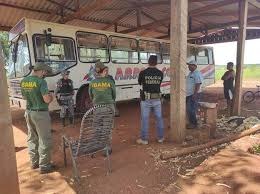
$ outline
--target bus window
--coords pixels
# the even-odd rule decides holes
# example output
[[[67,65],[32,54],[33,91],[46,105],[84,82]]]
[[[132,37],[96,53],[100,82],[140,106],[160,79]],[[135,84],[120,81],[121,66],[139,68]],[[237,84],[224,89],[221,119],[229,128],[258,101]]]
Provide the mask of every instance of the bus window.
[[[79,60],[82,62],[94,62],[98,60],[100,60],[102,62],[109,62],[109,61],[108,41],[106,35],[99,34],[87,32],[78,32],[76,33],[77,43],[78,48]]]
[[[208,55],[208,50],[206,49],[202,49],[204,50],[199,50],[199,51],[196,57],[196,60],[198,64],[203,65],[209,64]]]
[[[12,43],[10,49],[11,54],[8,62],[9,64],[8,74],[9,78],[20,77],[22,77],[28,75],[30,72],[30,60],[28,44],[27,37],[26,35],[20,35],[18,40],[17,41]]]
[[[36,35],[33,37],[34,41],[35,57],[36,62],[42,62],[47,64],[51,66],[54,75],[55,74],[59,73],[62,71],[75,65],[76,64],[75,45],[73,39],[70,38],[53,36],[52,39],[51,45],[49,46],[46,45],[46,37],[43,35]]]
[[[192,46],[188,46],[187,49],[187,62],[194,61],[196,61],[196,56],[195,58],[197,51],[198,53],[197,47]]]
[[[158,64],[162,63],[160,48],[160,44],[159,42],[151,41],[140,40],[139,43],[140,55],[140,59],[143,64],[147,64],[150,55],[157,55],[157,60]]]
[[[170,64],[170,44],[166,43],[162,43],[162,55],[163,63],[168,64]]]
[[[134,64],[138,63],[138,47],[137,40],[135,39],[130,38],[118,37],[111,36],[110,39],[111,58],[112,62],[115,63],[121,63]]]
[[[213,52],[212,48],[209,48],[208,50],[209,64],[213,65],[214,63]]]

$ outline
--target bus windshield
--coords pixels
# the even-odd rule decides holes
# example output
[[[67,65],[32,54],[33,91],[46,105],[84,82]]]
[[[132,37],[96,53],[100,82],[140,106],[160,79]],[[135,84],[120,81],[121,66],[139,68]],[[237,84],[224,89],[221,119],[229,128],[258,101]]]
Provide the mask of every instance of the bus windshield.
[[[77,61],[76,62],[75,45],[74,40],[70,38],[64,37],[52,36],[51,42],[51,46],[47,46],[46,42],[46,38],[44,35],[38,34],[40,35],[34,35],[33,39],[35,56],[35,61],[47,64],[52,68],[53,75],[57,74],[64,70],[76,65]]]
[[[30,61],[28,44],[27,37],[26,35],[20,35],[18,39],[15,41],[11,43],[9,59],[8,64],[9,65],[8,70],[8,77],[11,78],[19,78],[28,75],[30,72]]]

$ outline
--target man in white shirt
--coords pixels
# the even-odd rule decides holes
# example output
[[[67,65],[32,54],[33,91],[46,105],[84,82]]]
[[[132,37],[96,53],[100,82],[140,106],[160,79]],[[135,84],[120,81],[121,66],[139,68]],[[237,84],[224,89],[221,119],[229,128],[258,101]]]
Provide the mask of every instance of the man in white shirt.
[[[197,120],[196,115],[198,107],[198,103],[201,91],[201,85],[203,81],[202,75],[201,75],[200,71],[197,70],[197,62],[194,60],[191,61],[187,63],[187,64],[190,71],[186,79],[186,107],[187,117],[189,121],[189,125],[186,127],[189,129],[193,129],[197,128]]]

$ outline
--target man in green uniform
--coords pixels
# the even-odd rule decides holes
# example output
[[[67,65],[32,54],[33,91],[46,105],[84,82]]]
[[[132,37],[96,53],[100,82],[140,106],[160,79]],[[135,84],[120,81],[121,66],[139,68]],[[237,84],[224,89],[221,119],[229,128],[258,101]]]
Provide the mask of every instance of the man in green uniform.
[[[28,133],[28,140],[27,138],[29,153],[32,165],[32,169],[40,168],[40,173],[43,174],[51,172],[54,170],[54,165],[51,164],[51,151],[52,147],[51,126],[51,121],[48,109],[48,104],[52,102],[53,97],[48,90],[47,83],[43,78],[49,73],[51,73],[51,69],[48,65],[44,64],[36,64],[33,69],[32,75],[25,77],[21,82],[21,89],[23,97],[27,101],[27,105],[25,113],[25,118],[27,123]]]
[[[107,76],[107,66],[105,66],[102,62],[98,61],[95,65],[95,69],[96,77],[94,80],[92,80],[89,86],[89,95],[92,101],[94,106],[97,105],[101,105],[103,104],[111,108],[113,112],[114,115],[115,113],[115,104],[116,94],[115,83],[111,78]],[[111,145],[110,145],[108,153],[111,154],[112,150]],[[107,153],[104,153],[105,157]]]
[[[115,105],[116,93],[115,84],[113,80],[107,76],[107,72],[105,70],[108,68],[101,62],[97,62],[95,65],[96,79],[92,80],[89,86],[89,95],[94,105],[105,104],[109,106],[115,111]]]

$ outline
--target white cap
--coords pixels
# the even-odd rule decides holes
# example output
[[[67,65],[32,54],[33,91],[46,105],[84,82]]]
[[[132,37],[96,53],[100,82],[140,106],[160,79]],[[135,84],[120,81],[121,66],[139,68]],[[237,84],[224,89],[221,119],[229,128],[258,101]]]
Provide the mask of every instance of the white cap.
[[[187,62],[187,65],[196,65],[197,67],[197,62],[194,60],[190,60],[192,61]]]

